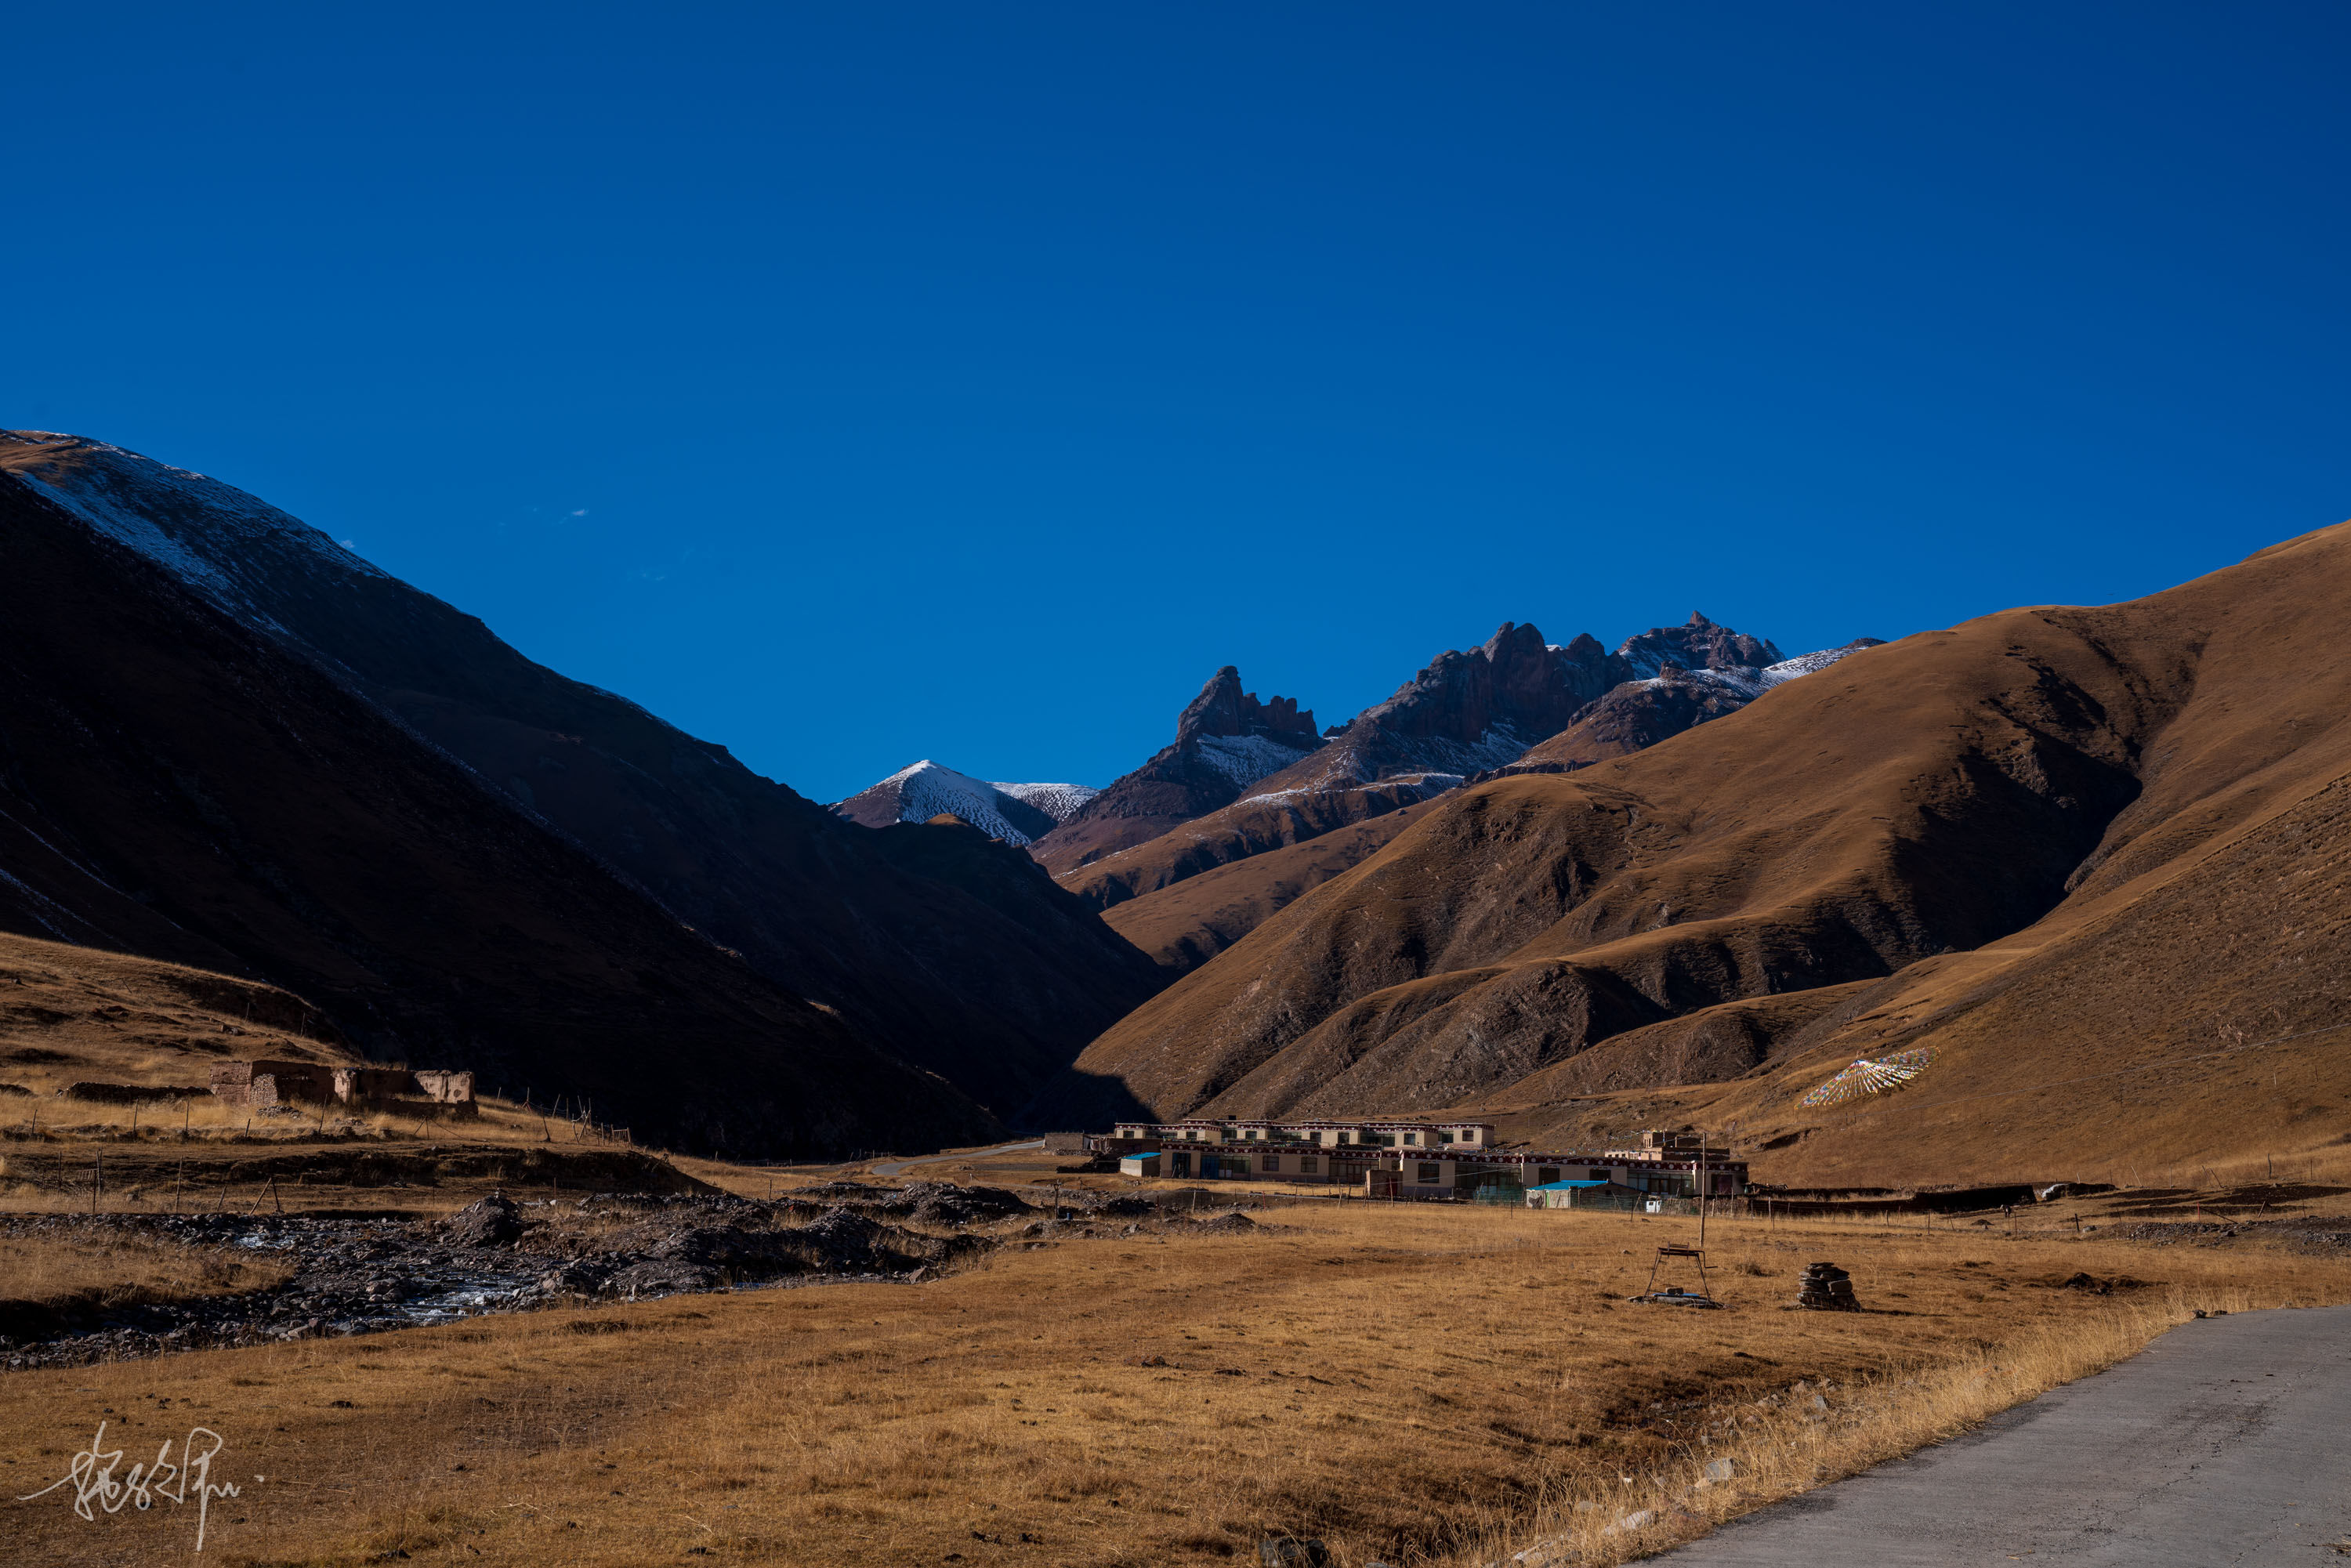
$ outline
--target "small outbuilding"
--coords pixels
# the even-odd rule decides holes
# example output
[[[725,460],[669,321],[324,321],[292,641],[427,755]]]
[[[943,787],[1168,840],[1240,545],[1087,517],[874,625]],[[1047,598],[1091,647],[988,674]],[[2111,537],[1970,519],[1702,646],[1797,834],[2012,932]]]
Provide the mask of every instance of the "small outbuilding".
[[[1643,1196],[1637,1189],[1604,1179],[1560,1180],[1526,1188],[1526,1205],[1531,1208],[1600,1208],[1621,1209]]]
[[[1119,1161],[1119,1169],[1123,1176],[1144,1178],[1155,1178],[1159,1176],[1162,1157],[1157,1152],[1123,1156]]]

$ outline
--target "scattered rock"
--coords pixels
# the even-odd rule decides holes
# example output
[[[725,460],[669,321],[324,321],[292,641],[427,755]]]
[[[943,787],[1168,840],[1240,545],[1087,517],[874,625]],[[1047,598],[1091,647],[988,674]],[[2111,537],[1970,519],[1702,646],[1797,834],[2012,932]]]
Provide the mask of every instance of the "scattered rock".
[[[1858,1303],[1854,1292],[1849,1273],[1832,1262],[1817,1261],[1806,1265],[1800,1279],[1797,1305],[1816,1310],[1859,1311]]]
[[[600,1270],[585,1263],[574,1261],[566,1263],[540,1276],[537,1287],[549,1295],[586,1295],[595,1293],[603,1287],[609,1276],[609,1270]]]
[[[1238,1211],[1231,1211],[1215,1218],[1196,1222],[1195,1227],[1197,1230],[1225,1234],[1235,1234],[1253,1231],[1259,1228],[1258,1223]]]
[[[2064,1278],[2052,1278],[2040,1282],[2049,1288],[2069,1290],[2104,1295],[2121,1290],[2142,1288],[2146,1282],[2126,1276],[2119,1276],[2103,1280],[2088,1273],[2078,1272]]]
[[[499,1193],[495,1192],[447,1218],[442,1225],[443,1233],[456,1246],[488,1248],[510,1246],[523,1235],[524,1227],[517,1206]]]
[[[925,1279],[1000,1243],[990,1235],[925,1235],[836,1207],[794,1226],[811,1205],[764,1204],[711,1193],[687,1195],[601,1195],[588,1200],[521,1204],[495,1194],[438,1222],[283,1215],[131,1216],[0,1216],[0,1235],[119,1236],[283,1258],[294,1264],[293,1278],[271,1291],[120,1307],[81,1315],[10,1316],[0,1322],[0,1367],[13,1369],[128,1359],[178,1350],[269,1343],[312,1335],[377,1332],[584,1299],[623,1301],[750,1285]],[[985,1213],[1002,1207],[985,1196],[970,1207]]]
[[[956,1227],[991,1222],[1032,1211],[1032,1206],[1008,1189],[984,1186],[963,1187],[943,1183],[914,1183],[904,1189],[905,1217],[920,1224]]]
[[[1261,1568],[1329,1568],[1332,1557],[1322,1540],[1288,1537],[1268,1537],[1260,1541],[1259,1551]]]
[[[1703,1473],[1705,1479],[1718,1484],[1729,1481],[1737,1478],[1740,1473],[1738,1462],[1730,1458],[1719,1458],[1705,1462]]]

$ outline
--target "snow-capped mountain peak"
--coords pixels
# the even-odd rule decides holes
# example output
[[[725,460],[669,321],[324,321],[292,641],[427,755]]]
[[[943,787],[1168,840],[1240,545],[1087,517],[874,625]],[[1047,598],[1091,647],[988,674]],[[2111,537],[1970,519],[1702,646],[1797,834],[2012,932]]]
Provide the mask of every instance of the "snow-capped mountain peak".
[[[1023,847],[1047,832],[1099,792],[1083,786],[1057,783],[998,784],[980,779],[925,758],[833,806],[834,812],[868,826],[880,827],[901,821],[922,822],[945,813],[1008,842]]]

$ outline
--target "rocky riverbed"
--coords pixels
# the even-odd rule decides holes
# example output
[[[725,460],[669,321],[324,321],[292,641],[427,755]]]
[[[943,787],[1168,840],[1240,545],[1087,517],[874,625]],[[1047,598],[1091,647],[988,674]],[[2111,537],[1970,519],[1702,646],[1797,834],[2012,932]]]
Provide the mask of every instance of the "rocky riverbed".
[[[278,1255],[292,1267],[291,1278],[268,1291],[116,1306],[0,1301],[0,1366],[14,1368],[85,1364],[216,1345],[239,1345],[442,1323],[481,1313],[728,1289],[795,1287],[854,1281],[922,1282],[1000,1247],[1045,1245],[1057,1239],[1158,1229],[1165,1223],[1153,1201],[1140,1197],[1068,1194],[1042,1204],[1006,1189],[919,1182],[894,1188],[838,1184],[760,1202],[721,1194],[684,1196],[603,1195],[522,1204],[495,1194],[437,1221],[284,1216],[0,1216],[0,1237],[99,1241],[117,1239]]]

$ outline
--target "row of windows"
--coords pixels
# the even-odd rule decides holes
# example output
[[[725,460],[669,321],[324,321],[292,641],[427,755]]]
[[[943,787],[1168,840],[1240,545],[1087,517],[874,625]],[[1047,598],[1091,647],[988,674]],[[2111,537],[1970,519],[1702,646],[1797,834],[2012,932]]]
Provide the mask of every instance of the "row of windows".
[[[1427,1130],[1425,1145],[1421,1132],[1407,1132],[1401,1134],[1363,1134],[1343,1130],[1337,1133],[1338,1145],[1386,1147],[1405,1146],[1441,1146],[1458,1142],[1473,1143],[1478,1141],[1474,1130]],[[1220,1141],[1220,1135],[1205,1129],[1178,1129],[1174,1135],[1179,1141]],[[1266,1129],[1246,1129],[1236,1132],[1234,1141],[1274,1141],[1276,1134]],[[1132,1129],[1136,1135],[1148,1135],[1147,1129]],[[1292,1141],[1285,1134],[1280,1141]],[[1301,1139],[1313,1134],[1299,1134]],[[1131,1130],[1121,1128],[1122,1134]]]

